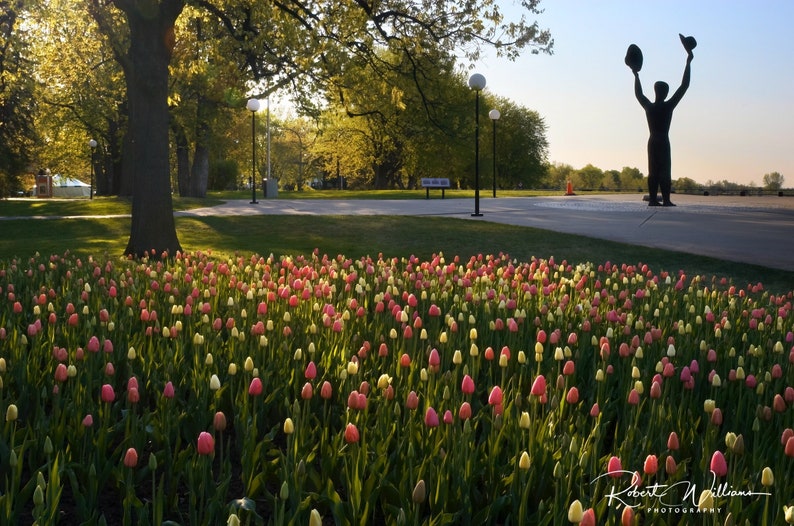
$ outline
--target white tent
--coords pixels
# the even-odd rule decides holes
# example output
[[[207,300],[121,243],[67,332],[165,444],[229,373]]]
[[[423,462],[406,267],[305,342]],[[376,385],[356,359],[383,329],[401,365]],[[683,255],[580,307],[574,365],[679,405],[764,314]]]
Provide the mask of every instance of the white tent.
[[[91,193],[91,186],[75,178],[61,175],[62,174],[54,174],[52,178],[51,186],[52,190],[52,197],[60,198],[83,197],[90,197]]]

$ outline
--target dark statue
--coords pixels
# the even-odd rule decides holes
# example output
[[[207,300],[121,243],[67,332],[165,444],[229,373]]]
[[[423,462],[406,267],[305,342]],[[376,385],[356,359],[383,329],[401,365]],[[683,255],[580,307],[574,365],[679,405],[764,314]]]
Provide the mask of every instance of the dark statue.
[[[667,83],[660,81],[654,83],[655,99],[652,103],[643,93],[639,75],[643,59],[641,49],[633,44],[628,47],[625,62],[635,75],[635,96],[645,111],[650,133],[648,144],[648,174],[649,206],[676,206],[670,201],[671,185],[671,151],[669,137],[669,132],[673,111],[689,87],[690,81],[690,64],[693,58],[693,50],[697,44],[695,38],[679,35],[687,54],[687,58],[681,85],[669,99],[665,100],[669,92],[669,87]],[[661,190],[662,202],[658,200],[658,190]]]

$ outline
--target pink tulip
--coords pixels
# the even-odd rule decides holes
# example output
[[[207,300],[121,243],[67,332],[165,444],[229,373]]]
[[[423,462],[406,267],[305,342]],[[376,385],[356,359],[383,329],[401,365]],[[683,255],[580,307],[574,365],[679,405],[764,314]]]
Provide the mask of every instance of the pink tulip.
[[[615,478],[619,478],[622,474],[622,464],[620,458],[616,456],[611,456],[608,462],[607,470],[607,474],[611,477]]]
[[[324,381],[321,386],[320,393],[321,398],[327,400],[331,398],[333,391],[332,385],[328,381]]]
[[[596,520],[595,513],[593,508],[588,508],[583,514],[581,522],[580,521],[579,526],[596,526]]]
[[[317,373],[316,367],[313,361],[310,361],[307,366],[304,373],[305,378],[309,380],[313,380],[316,377]]]
[[[594,403],[590,410],[589,415],[594,418],[598,416],[600,413],[600,408],[598,402]]]
[[[571,405],[578,403],[579,399],[579,393],[577,387],[574,386],[569,389],[567,394],[566,397],[566,402],[569,404],[573,404]]]
[[[716,408],[712,411],[711,415],[711,419],[710,420],[713,425],[717,426],[721,426],[723,421],[723,417],[722,412],[720,408]]]
[[[627,506],[623,508],[621,516],[621,526],[633,526],[635,517],[634,509]]]
[[[101,389],[101,400],[106,403],[112,403],[115,399],[115,393],[113,387],[109,384],[104,384]]]
[[[126,452],[123,461],[124,466],[129,468],[133,468],[137,466],[138,460],[138,454],[135,448],[129,448]]]
[[[311,384],[312,383],[306,382],[301,390],[301,398],[304,400],[309,400],[312,398],[313,394],[313,388]]]
[[[429,354],[428,363],[429,369],[434,372],[438,371],[440,364],[440,357],[439,352],[434,347]]]
[[[56,368],[54,377],[56,381],[62,383],[66,381],[68,377],[68,373],[67,368],[63,363],[59,363]]]
[[[432,407],[428,407],[425,414],[424,420],[426,427],[438,427],[439,423],[439,418],[437,413]]]
[[[418,396],[415,391],[412,390],[407,397],[406,403],[406,407],[410,410],[416,410],[418,406],[419,402]]]
[[[89,340],[88,344],[86,345],[86,349],[90,352],[98,352],[100,348],[100,344],[98,339],[96,336],[92,336]]]
[[[794,458],[794,436],[788,438],[785,444],[784,449],[784,454],[789,457]]]
[[[488,401],[489,405],[497,406],[502,404],[503,398],[503,394],[501,388],[498,386],[494,386],[491,391],[489,395]]]
[[[262,394],[263,388],[262,380],[258,377],[254,377],[250,383],[248,392],[250,396],[258,396]]]
[[[540,397],[544,395],[546,391],[546,378],[542,375],[538,375],[535,379],[531,388],[531,393],[532,395]]]
[[[461,385],[461,390],[464,394],[469,395],[473,394],[475,390],[475,385],[473,380],[467,373],[463,379]]]
[[[678,450],[679,448],[679,441],[677,433],[675,431],[671,432],[668,438],[667,445],[668,449],[673,450]]]
[[[790,428],[785,428],[787,429],[784,429],[781,435],[781,444],[784,445],[786,444],[789,438],[794,437],[794,429]]]
[[[443,422],[448,425],[452,424],[454,419],[452,412],[449,410],[445,411],[445,412],[443,416]]]
[[[175,394],[175,390],[173,385],[171,381],[168,381],[165,386],[163,392],[163,397],[167,399],[171,399],[174,398]]]
[[[93,423],[93,418],[91,414],[87,414],[82,420],[82,424],[85,428],[92,427]]]
[[[677,469],[677,464],[675,460],[672,456],[667,456],[665,460],[665,471],[668,475],[672,475],[676,473]]]
[[[724,456],[721,452],[717,450],[713,454],[711,458],[710,465],[710,470],[717,476],[721,477],[726,475],[728,470],[726,460]]]
[[[215,441],[211,434],[207,432],[201,432],[198,437],[197,442],[197,451],[199,455],[211,455],[214,451],[215,445]]]
[[[639,394],[637,390],[636,389],[632,389],[628,397],[628,403],[635,406],[639,404]]]
[[[461,421],[465,421],[471,418],[472,412],[471,405],[467,402],[463,402],[459,409],[458,415]]]
[[[573,375],[575,371],[575,363],[571,360],[567,360],[569,361],[566,361],[563,367],[563,372],[562,370],[563,375],[568,376]]]
[[[220,411],[215,413],[213,420],[213,427],[217,432],[222,432],[226,429],[227,425],[227,420],[224,413]]]
[[[133,404],[139,402],[140,399],[140,395],[138,389],[133,387],[133,388],[128,389],[127,396],[128,401]]]

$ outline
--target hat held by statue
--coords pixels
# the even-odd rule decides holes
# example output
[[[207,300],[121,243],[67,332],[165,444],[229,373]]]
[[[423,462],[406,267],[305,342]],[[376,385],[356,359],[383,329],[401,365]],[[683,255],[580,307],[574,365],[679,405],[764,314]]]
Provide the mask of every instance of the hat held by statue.
[[[626,53],[625,60],[625,64],[634,72],[640,72],[643,62],[643,56],[641,51],[639,47],[635,44],[631,44],[628,48]]]
[[[679,36],[682,44],[686,51],[689,52],[694,49],[697,45],[696,39],[694,37],[690,36],[685,37],[684,35],[679,33]]]

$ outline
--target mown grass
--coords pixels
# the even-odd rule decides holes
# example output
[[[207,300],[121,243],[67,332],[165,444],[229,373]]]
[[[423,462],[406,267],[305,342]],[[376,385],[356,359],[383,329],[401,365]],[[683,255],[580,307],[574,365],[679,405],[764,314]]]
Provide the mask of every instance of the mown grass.
[[[762,281],[769,290],[782,292],[794,289],[794,273],[678,252],[654,249],[531,228],[455,218],[370,216],[365,219],[346,216],[256,216],[176,218],[179,240],[185,251],[210,251],[219,256],[242,254],[306,255],[315,250],[331,255],[343,254],[351,258],[382,253],[385,257],[403,257],[411,255],[426,258],[435,253],[466,258],[479,254],[505,253],[520,261],[553,257],[558,261],[630,264],[645,263],[655,270],[724,277],[741,286]],[[128,217],[98,217],[94,218],[9,219],[0,221],[0,260],[30,256],[37,252],[43,254],[60,254],[68,252],[85,255],[100,254],[121,255],[127,243],[130,223]],[[74,203],[49,201],[28,209],[41,216],[72,215],[63,212],[88,201]],[[100,214],[122,213],[119,199],[87,204]],[[188,202],[176,200],[178,209],[211,204],[215,200]],[[15,216],[2,206],[0,216]],[[55,214],[47,205],[61,212]]]

